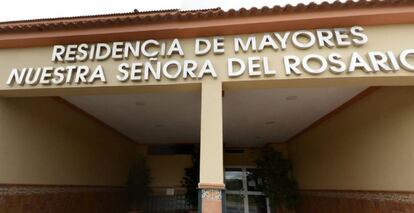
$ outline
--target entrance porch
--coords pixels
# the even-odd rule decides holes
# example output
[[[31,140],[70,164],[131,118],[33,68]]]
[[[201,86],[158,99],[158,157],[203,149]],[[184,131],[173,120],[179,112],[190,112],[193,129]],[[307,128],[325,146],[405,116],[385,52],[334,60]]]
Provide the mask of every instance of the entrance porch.
[[[365,87],[282,88],[225,90],[215,84],[208,84],[199,91],[87,96],[73,96],[63,97],[70,103],[107,123],[114,123],[114,127],[138,142],[138,152],[146,157],[152,179],[151,183],[152,193],[151,199],[147,201],[145,209],[149,212],[199,210],[205,212],[211,210],[233,212],[271,212],[272,203],[265,195],[263,189],[253,187],[261,184],[262,180],[251,180],[249,174],[256,166],[255,161],[261,157],[262,149],[271,147],[282,153],[285,158],[289,157],[289,141],[302,131],[318,122],[330,113],[360,94],[372,90]],[[191,205],[186,197],[186,189],[183,184],[187,169],[194,166],[194,154],[196,158],[197,167],[196,187],[200,192],[192,195],[197,197],[197,205]]]
[[[140,208],[141,212],[187,212],[191,211],[212,212],[281,212],[273,207],[272,200],[266,196],[262,179],[251,175],[257,167],[256,160],[261,158],[264,149],[274,148],[292,163],[292,179],[297,180],[299,200],[295,212],[334,212],[405,211],[413,207],[412,194],[404,191],[412,177],[409,167],[411,161],[414,87],[326,87],[320,88],[308,87],[304,88],[273,88],[229,90],[218,90],[211,96],[200,91],[174,91],[163,93],[148,93],[81,96],[64,96],[57,98],[9,98],[0,100],[2,124],[1,134],[3,139],[1,145],[3,175],[1,188],[0,207],[10,212],[25,212],[29,206],[36,206],[33,202],[51,207],[44,212],[101,212],[114,212],[127,211],[126,184],[131,167],[137,155],[144,157],[151,179],[149,186],[152,192]],[[195,205],[186,197],[185,176],[195,181]],[[12,184],[11,180],[21,183],[32,183],[28,185]],[[74,202],[73,206],[63,205],[68,202]],[[207,108],[208,115],[202,112]]]

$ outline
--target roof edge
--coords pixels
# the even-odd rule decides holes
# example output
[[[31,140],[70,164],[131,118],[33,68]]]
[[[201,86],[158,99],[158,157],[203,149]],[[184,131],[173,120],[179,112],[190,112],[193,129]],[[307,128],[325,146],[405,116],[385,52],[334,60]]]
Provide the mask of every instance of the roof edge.
[[[138,11],[137,9],[134,9],[134,11],[128,12],[117,12],[105,14],[93,14],[89,15],[71,16],[61,17],[41,18],[29,19],[15,20],[5,21],[1,22],[0,20],[0,25],[14,24],[21,23],[29,24],[33,22],[54,21],[61,21],[77,19],[84,19],[86,20],[90,18],[110,17],[121,16],[135,15],[140,14],[140,15],[149,14],[163,13],[180,12],[199,12],[215,10],[222,10],[220,9],[222,8],[219,7],[215,8],[198,9],[190,10],[183,10],[176,8],[169,9],[155,10]]]
[[[286,7],[277,9],[264,7],[260,9],[254,8],[247,10],[230,10],[225,12],[219,8],[188,12],[161,12],[145,14],[141,17],[135,14],[131,17],[127,15],[123,18],[115,16],[88,18],[88,21],[73,18],[67,22],[63,20],[53,20],[44,22],[35,22],[28,24],[24,22],[20,22],[13,24],[0,24],[0,48],[10,48],[40,46],[59,44],[108,42],[119,40],[136,40],[152,38],[157,39],[182,38],[238,34],[304,29],[343,27],[358,25],[414,24],[414,0],[391,0],[387,1],[379,0],[362,0],[358,2],[341,3],[337,1],[331,4],[326,3],[302,5],[298,5],[293,8]]]
[[[206,20],[227,18],[256,16],[273,15],[281,15],[295,13],[302,13],[320,11],[371,8],[377,8],[414,5],[414,1],[410,0],[359,0],[355,2],[351,0],[344,2],[337,0],[331,3],[324,1],[318,4],[313,2],[308,4],[301,3],[294,6],[290,4],[283,6],[277,6],[271,7],[265,6],[260,8],[254,7],[249,9],[241,8],[237,10],[233,9],[226,11],[219,8],[191,10],[186,10],[172,9],[137,12],[118,13],[95,15],[65,17],[14,21],[0,22],[0,33],[34,32],[60,30],[83,28],[91,28],[104,27],[112,25],[129,25],[155,23],[171,22],[177,20],[185,21],[192,20]]]

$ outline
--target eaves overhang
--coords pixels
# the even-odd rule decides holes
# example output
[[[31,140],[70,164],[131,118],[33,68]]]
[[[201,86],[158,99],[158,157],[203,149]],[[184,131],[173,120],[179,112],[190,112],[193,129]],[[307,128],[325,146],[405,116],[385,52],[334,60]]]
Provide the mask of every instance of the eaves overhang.
[[[362,25],[367,26],[374,25],[407,24],[414,23],[414,0],[361,0],[356,2],[352,1],[341,2],[337,1],[330,3],[325,2],[321,3],[299,4],[295,6],[288,5],[284,7],[276,6],[271,8],[267,7],[233,10],[225,11],[219,8],[199,10],[183,11],[177,9],[156,11],[123,13],[87,16],[58,18],[16,21],[0,23],[0,48],[7,48],[41,46],[57,44],[109,42],[117,40],[138,40],[152,38],[156,39],[177,38],[239,34],[246,34],[264,32],[319,28],[344,27],[355,25]]]

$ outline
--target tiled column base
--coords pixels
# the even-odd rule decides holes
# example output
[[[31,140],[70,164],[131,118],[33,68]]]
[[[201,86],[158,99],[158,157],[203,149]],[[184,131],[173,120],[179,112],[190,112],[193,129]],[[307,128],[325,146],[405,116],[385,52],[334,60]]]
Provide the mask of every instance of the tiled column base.
[[[222,211],[222,190],[220,189],[201,189],[201,212],[204,213],[221,213]]]
[[[205,184],[199,183],[200,195],[200,199],[199,203],[201,204],[199,208],[199,212],[204,213],[222,213],[223,208],[222,210],[223,205],[222,201],[223,195],[222,197],[225,188],[224,184]]]

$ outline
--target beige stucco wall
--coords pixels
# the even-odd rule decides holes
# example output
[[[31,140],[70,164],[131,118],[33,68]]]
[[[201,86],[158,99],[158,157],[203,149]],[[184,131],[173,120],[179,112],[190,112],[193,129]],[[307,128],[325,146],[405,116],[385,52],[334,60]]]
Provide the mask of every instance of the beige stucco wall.
[[[0,99],[0,183],[25,184],[49,184],[90,185],[125,185],[130,163],[135,153],[134,144],[114,132],[63,103],[51,98],[15,98],[11,99]]]
[[[386,190],[409,191],[414,190],[414,172],[412,168],[414,164],[414,87],[385,87],[378,90],[311,130],[290,142],[289,147],[289,154],[294,166],[294,174],[298,181],[301,189],[342,189],[365,190]]]
[[[261,153],[261,148],[259,147],[253,147],[249,148],[245,148],[243,153],[237,153],[233,154],[225,153],[224,156],[224,166],[256,166],[255,161],[260,157]],[[280,152],[284,155],[284,157],[288,158],[287,144],[285,143],[273,143],[268,145],[271,147]]]
[[[224,154],[224,166],[253,166],[255,165],[254,161],[256,160],[260,153],[260,150],[258,149],[245,149],[243,153],[235,153],[230,154],[228,153]]]
[[[181,187],[181,181],[184,176],[184,172],[185,168],[191,167],[192,164],[191,159],[191,155],[148,155],[147,158],[151,176],[152,180],[151,187]]]

